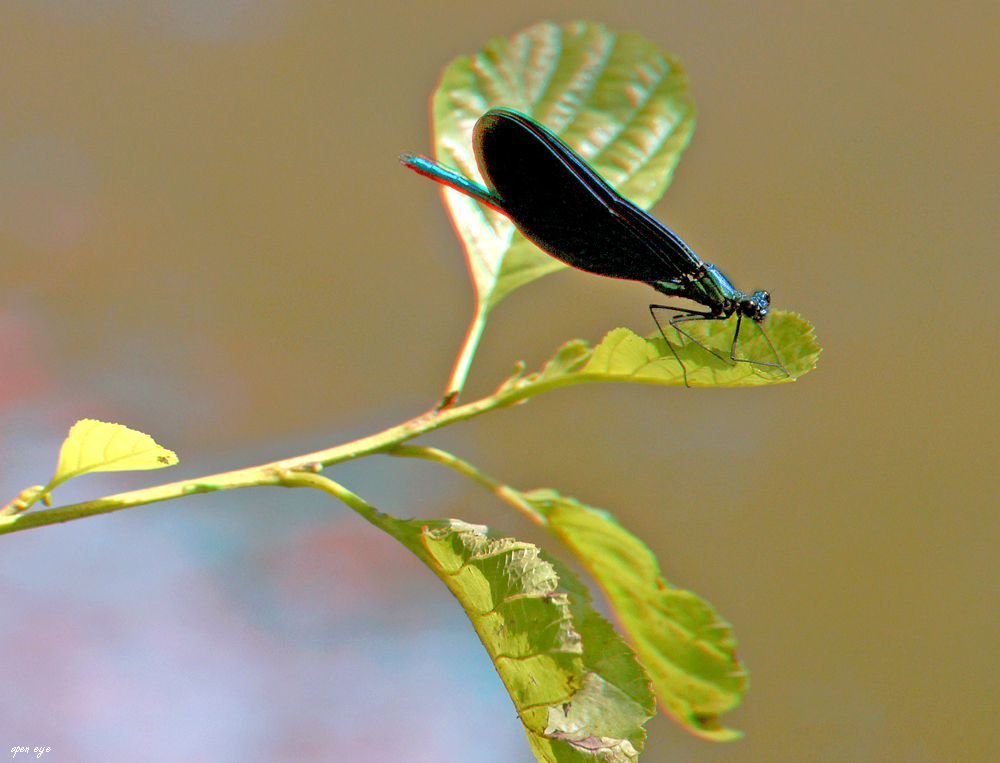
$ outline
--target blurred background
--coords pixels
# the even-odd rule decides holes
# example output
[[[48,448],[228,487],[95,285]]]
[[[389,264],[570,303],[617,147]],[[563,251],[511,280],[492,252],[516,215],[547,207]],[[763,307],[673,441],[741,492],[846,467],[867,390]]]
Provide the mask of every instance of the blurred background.
[[[117,421],[150,434],[182,458],[170,472],[80,478],[53,495],[59,504],[310,451],[379,430],[429,408],[441,393],[473,308],[462,255],[433,184],[398,166],[400,150],[430,151],[427,98],[448,61],[541,20],[595,19],[618,31],[634,30],[681,58],[691,79],[699,125],[655,214],[744,289],[769,288],[776,308],[798,311],[814,323],[823,352],[818,370],[794,384],[734,391],[601,384],[565,389],[426,438],[521,489],[548,486],[610,511],[653,548],[669,581],[704,595],[735,628],[752,682],[745,704],[722,720],[747,736],[723,746],[692,738],[661,715],[649,722],[645,760],[694,762],[994,761],[1000,744],[997,407],[1000,170],[1000,5],[991,0],[950,3],[736,2],[323,2],[319,0],[10,0],[0,5],[0,501],[50,477],[61,440],[78,417]],[[260,489],[187,499],[0,537],[0,748],[48,746],[57,761],[531,761],[513,706],[458,606],[420,562],[337,503],[307,492]],[[648,287],[564,271],[515,292],[492,314],[465,398],[490,392],[520,358],[534,368],[567,338],[598,339],[617,325],[650,334]],[[435,465],[374,458],[329,472],[382,509],[402,516],[461,517],[555,548],[541,532],[456,475]]]

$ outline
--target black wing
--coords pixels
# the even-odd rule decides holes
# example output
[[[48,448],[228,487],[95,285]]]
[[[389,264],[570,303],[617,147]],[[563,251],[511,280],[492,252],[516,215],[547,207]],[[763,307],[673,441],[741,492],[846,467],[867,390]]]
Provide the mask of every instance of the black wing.
[[[525,236],[551,255],[576,268],[601,275],[644,282],[667,281],[687,284],[704,263],[671,231],[618,193],[556,136],[526,116],[508,109],[491,109],[478,120],[473,134],[476,157],[491,194],[502,201],[502,210]]]

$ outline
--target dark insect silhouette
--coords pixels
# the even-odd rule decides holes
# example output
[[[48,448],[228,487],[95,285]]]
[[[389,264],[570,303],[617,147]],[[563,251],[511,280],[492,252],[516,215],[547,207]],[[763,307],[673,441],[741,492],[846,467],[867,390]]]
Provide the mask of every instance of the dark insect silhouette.
[[[691,321],[723,320],[738,315],[728,361],[709,347],[704,348],[730,365],[741,362],[780,369],[790,376],[766,334],[761,331],[778,362],[772,362],[736,357],[736,349],[744,317],[759,325],[767,317],[771,296],[764,290],[747,295],[737,290],[714,265],[704,263],[677,235],[613,189],[590,166],[548,129],[526,116],[512,109],[496,108],[486,112],[474,127],[474,152],[487,189],[427,157],[405,152],[399,157],[402,163],[415,171],[463,193],[507,216],[521,233],[547,253],[572,267],[599,275],[642,282],[668,297],[681,297],[707,307],[706,311],[652,303],[649,310],[671,352],[681,365],[686,386],[688,374],[657,318],[656,309],[676,312],[667,323],[679,333],[705,347],[680,326]]]

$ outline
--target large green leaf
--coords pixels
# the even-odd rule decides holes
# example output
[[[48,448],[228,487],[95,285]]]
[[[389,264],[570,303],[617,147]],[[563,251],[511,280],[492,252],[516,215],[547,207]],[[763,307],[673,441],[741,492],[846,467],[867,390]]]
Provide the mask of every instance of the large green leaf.
[[[694,112],[685,76],[678,63],[647,40],[633,33],[616,34],[599,24],[579,20],[560,27],[550,22],[539,23],[511,37],[494,39],[478,54],[453,60],[444,71],[431,100],[435,153],[437,160],[482,183],[472,148],[472,129],[477,119],[491,107],[512,107],[547,126],[597,170],[605,180],[637,205],[647,209],[663,194],[680,154],[691,136]],[[487,311],[515,288],[566,266],[528,242],[506,218],[452,189],[444,189],[446,203],[465,250],[480,306]]]
[[[662,578],[655,555],[637,538],[620,526],[611,515],[547,489],[521,494],[544,517],[548,528],[575,554],[606,593],[650,676],[662,707],[685,728],[705,738],[722,741],[738,738],[740,733],[720,726],[718,716],[739,704],[747,687],[747,675],[735,654],[736,642],[728,623],[721,619],[709,604],[690,591],[675,588]]]
[[[608,622],[592,608],[589,595],[574,574],[533,545],[497,535],[486,528],[454,520],[400,520],[385,514],[376,514],[369,519],[401,541],[438,575],[464,608],[510,694],[526,732],[529,743],[539,760],[554,763],[606,761],[623,763],[636,760],[646,735],[641,725],[656,711],[649,680],[633,653]]]

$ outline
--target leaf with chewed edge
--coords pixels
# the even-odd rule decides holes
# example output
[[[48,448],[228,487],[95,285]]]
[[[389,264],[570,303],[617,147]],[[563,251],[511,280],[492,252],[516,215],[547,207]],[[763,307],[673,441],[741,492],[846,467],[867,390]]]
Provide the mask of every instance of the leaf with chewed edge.
[[[646,737],[642,725],[656,710],[648,678],[629,647],[609,623],[593,609],[586,589],[572,572],[533,545],[498,535],[485,527],[454,520],[400,520],[380,512],[370,519],[414,552],[442,580],[464,608],[512,698],[532,748],[539,760],[559,763],[605,761],[624,763],[636,760]]]
[[[535,490],[521,495],[545,517],[548,529],[570,548],[604,590],[629,635],[641,662],[650,675],[661,706],[680,724],[698,736],[716,741],[726,741],[740,737],[742,733],[721,726],[718,716],[738,705],[747,687],[747,674],[735,654],[736,641],[728,623],[721,619],[709,604],[690,591],[675,588],[662,578],[656,558],[642,542],[619,525],[610,514],[549,490]]]

